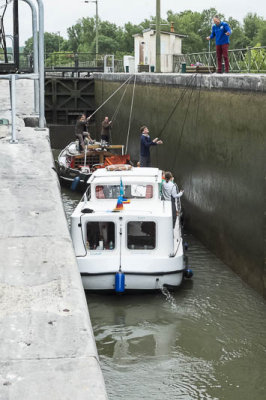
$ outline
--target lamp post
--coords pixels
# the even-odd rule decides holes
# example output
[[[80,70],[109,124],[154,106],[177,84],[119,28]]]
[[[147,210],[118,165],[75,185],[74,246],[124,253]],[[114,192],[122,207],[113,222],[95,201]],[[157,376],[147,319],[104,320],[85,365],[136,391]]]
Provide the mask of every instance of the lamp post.
[[[96,7],[96,17],[95,21],[96,31],[95,39],[96,45],[96,60],[98,57],[98,51],[99,53],[98,48],[98,27],[99,23],[98,25],[99,20],[98,15],[98,0],[84,0],[85,3],[95,3]]]
[[[161,54],[160,35],[160,0],[156,0],[156,72],[159,73],[161,72]]]
[[[57,31],[58,39],[58,52],[60,52],[60,31]]]

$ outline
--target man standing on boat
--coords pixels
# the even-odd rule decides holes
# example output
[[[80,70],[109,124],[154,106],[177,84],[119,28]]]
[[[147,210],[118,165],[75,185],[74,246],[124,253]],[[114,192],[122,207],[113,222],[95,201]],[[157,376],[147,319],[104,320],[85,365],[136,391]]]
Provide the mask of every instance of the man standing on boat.
[[[88,122],[90,119],[90,115],[87,119],[85,114],[82,114],[77,120],[75,127],[75,134],[79,141],[80,146],[81,150],[85,151],[83,150],[85,149],[84,138],[89,136],[88,132],[86,130]]]
[[[101,140],[106,142],[109,143],[110,141],[110,134],[112,121],[109,121],[109,119],[107,115],[102,122],[101,139]]]
[[[177,188],[175,184],[173,182],[173,177],[171,172],[166,172],[165,175],[165,180],[162,185],[162,199],[167,201],[171,201],[172,202],[172,206],[173,226],[174,229],[175,225],[175,224],[177,216],[176,203],[176,199],[181,197],[183,195],[184,191],[185,190],[181,190],[178,194],[177,192]]]
[[[142,126],[140,129],[141,134],[140,153],[140,166],[143,167],[150,167],[150,146],[156,145],[159,144],[163,144],[163,142],[157,138],[156,138],[152,140],[151,139],[149,135],[149,130],[146,126]]]
[[[229,60],[228,55],[229,41],[229,37],[231,33],[231,30],[229,26],[226,22],[221,21],[219,16],[215,15],[213,19],[214,25],[213,24],[211,35],[205,39],[210,40],[215,37],[216,43],[217,70],[218,73],[222,73],[222,57],[224,58],[225,68],[225,72],[228,73],[229,71]]]

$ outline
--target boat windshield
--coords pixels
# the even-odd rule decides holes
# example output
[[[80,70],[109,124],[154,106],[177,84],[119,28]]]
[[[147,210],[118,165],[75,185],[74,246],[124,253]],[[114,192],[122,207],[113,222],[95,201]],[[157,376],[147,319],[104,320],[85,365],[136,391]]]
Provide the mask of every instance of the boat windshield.
[[[124,197],[128,198],[129,199],[134,199],[142,198],[151,199],[153,196],[153,185],[147,184],[133,184],[129,185],[125,185],[124,188]],[[95,189],[96,193],[96,198],[99,199],[117,199],[120,194],[120,185],[97,185]]]

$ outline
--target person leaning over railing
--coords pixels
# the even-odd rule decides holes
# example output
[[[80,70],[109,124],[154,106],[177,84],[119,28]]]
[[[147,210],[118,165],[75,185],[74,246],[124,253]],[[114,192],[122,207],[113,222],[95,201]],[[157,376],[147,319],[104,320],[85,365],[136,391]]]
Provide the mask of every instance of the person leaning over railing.
[[[208,40],[212,40],[215,36],[216,44],[217,69],[217,73],[222,73],[222,57],[224,58],[225,68],[225,72],[228,73],[229,71],[229,60],[228,55],[229,41],[229,37],[231,34],[231,29],[227,23],[220,20],[220,18],[217,14],[213,18],[214,25],[212,26],[212,30],[211,35],[206,38]]]

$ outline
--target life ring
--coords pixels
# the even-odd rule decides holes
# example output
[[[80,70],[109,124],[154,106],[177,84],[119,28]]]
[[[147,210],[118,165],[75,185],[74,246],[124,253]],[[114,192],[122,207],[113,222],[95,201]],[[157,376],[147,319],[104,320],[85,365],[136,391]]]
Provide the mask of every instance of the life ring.
[[[110,165],[106,166],[106,170],[109,171],[125,171],[133,169],[131,168],[133,167],[129,164],[112,164],[114,165]]]

